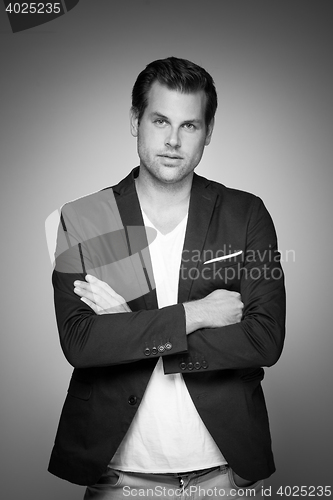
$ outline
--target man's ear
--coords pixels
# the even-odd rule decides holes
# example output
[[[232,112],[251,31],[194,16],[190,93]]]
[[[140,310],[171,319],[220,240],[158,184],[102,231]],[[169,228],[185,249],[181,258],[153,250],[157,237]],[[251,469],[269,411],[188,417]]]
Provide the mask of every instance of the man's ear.
[[[212,119],[209,125],[208,125],[206,137],[205,142],[205,146],[209,145],[209,144],[211,140],[212,134],[214,127],[214,125],[215,121],[213,117]]]
[[[138,120],[138,113],[136,109],[132,107],[130,110],[130,127],[131,133],[133,137],[137,137],[138,133],[138,129],[139,125]]]

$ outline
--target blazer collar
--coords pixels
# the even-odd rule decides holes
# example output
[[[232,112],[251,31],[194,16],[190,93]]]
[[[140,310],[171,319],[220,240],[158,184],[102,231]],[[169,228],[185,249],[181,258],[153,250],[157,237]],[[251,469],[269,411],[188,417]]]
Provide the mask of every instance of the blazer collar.
[[[137,167],[132,170],[128,176],[124,178],[121,182],[112,188],[115,196],[122,221],[124,226],[144,226],[140,205],[135,187],[135,179],[139,173],[139,167]]]
[[[192,186],[187,227],[185,237],[182,257],[178,293],[178,303],[188,302],[193,281],[196,275],[196,269],[199,263],[198,259],[192,259],[188,258],[194,250],[196,255],[201,254],[206,240],[208,230],[216,202],[217,198],[217,194],[213,187],[212,182],[203,177],[194,174]]]
[[[153,277],[152,265],[151,260],[149,255],[149,251],[141,251],[148,248],[148,243],[145,231],[143,229],[144,224],[140,205],[135,187],[135,179],[138,175],[140,167],[136,167],[121,182],[112,188],[114,193],[118,208],[125,231],[129,248],[130,256],[139,253],[141,262],[145,267],[144,271],[147,283],[151,290],[141,298],[136,299],[136,308],[156,309],[158,306],[157,301],[156,290]],[[144,259],[143,254],[148,255],[148,257]]]

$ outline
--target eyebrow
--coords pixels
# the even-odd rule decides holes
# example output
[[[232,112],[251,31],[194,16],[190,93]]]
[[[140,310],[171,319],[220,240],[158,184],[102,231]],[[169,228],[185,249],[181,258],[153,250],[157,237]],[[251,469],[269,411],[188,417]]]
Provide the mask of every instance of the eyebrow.
[[[158,112],[153,112],[149,114],[151,117],[155,117],[169,121],[170,119],[166,116]],[[203,120],[199,119],[189,119],[185,120],[181,123],[189,123],[202,124],[203,122]]]

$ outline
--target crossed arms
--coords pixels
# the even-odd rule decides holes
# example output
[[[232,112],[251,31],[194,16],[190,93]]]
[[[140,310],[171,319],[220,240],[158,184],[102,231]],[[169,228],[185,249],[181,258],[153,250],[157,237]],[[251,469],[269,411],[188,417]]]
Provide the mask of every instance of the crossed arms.
[[[199,329],[206,328],[216,328],[238,323],[241,321],[244,304],[241,301],[240,293],[221,289],[214,291],[205,297],[205,298],[183,304],[185,310],[186,334],[190,334]],[[127,313],[131,311],[124,298],[118,294],[106,283],[91,275],[86,275],[85,281],[78,280],[74,282],[74,291],[81,299],[86,304],[98,315],[120,313]]]
[[[67,359],[76,368],[99,367],[129,363],[145,359],[144,348],[156,337],[172,344],[172,349],[161,354],[166,357],[170,372],[179,371],[178,364],[172,362],[172,354],[188,353],[192,350],[202,353],[210,360],[209,369],[213,370],[270,366],[276,362],[282,350],[284,335],[285,300],[282,271],[278,280],[273,275],[273,269],[281,269],[279,262],[270,259],[267,253],[267,258],[245,263],[238,292],[225,289],[216,289],[200,299],[159,309],[145,310],[131,310],[123,298],[106,283],[92,276],[81,273],[62,273],[55,270],[53,278],[57,319],[62,348]],[[263,253],[267,248],[276,250],[276,237],[272,222],[263,204],[256,199],[248,229],[247,240],[247,249]],[[249,271],[255,267],[262,271],[259,278],[252,279]],[[72,237],[76,236],[72,227]]]

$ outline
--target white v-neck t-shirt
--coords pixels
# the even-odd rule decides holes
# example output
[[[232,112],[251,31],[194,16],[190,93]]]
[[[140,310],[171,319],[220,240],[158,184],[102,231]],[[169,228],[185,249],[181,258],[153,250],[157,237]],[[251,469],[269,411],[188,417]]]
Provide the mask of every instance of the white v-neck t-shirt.
[[[160,358],[156,365],[139,408],[126,435],[110,463],[111,467],[125,471],[152,473],[167,473],[192,471],[221,465],[226,463],[225,459],[202,421],[187,390],[182,374],[164,374],[162,358]],[[162,308],[177,303],[179,275],[181,259],[187,222],[187,216],[170,232],[164,235],[157,230],[149,220],[143,212],[144,226],[152,227],[158,232],[155,239],[149,246],[156,288],[158,307]]]

